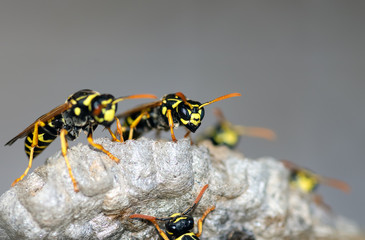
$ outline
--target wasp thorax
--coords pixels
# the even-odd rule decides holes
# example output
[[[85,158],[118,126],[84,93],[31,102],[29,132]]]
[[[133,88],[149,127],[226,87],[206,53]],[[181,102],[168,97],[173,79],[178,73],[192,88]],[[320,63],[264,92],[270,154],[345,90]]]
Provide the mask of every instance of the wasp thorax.
[[[166,229],[169,234],[177,237],[189,232],[193,229],[194,225],[194,221],[193,217],[184,215],[178,215],[180,216],[175,216],[172,220],[168,221],[165,225]]]
[[[91,114],[98,123],[107,126],[111,125],[114,121],[115,115],[115,113],[117,109],[117,105],[118,104],[114,103],[113,104],[114,98],[112,95],[108,94],[102,94],[98,96],[97,96],[92,100],[91,105]]]

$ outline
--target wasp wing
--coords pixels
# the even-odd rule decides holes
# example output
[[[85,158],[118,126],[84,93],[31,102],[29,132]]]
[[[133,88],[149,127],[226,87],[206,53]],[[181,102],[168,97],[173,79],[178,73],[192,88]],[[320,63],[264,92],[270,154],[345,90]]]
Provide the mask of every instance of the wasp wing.
[[[136,107],[122,113],[117,115],[116,117],[119,119],[125,117],[129,116],[135,113],[140,112],[147,109],[156,107],[161,105],[162,103],[162,101],[160,100],[158,101],[152,102],[144,104],[142,104]]]
[[[17,140],[26,136],[31,132],[34,130],[34,126],[36,122],[40,121],[42,122],[46,122],[56,116],[60,114],[68,109],[72,106],[72,104],[68,102],[64,103],[65,104],[60,105],[53,109],[49,112],[45,114],[40,117],[34,122],[16,136],[5,144],[6,145],[11,145]]]

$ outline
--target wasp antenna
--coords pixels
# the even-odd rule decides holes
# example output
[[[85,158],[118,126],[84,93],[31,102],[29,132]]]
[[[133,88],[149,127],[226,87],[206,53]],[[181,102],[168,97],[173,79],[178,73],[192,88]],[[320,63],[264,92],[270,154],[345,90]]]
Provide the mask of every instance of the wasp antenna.
[[[239,93],[231,93],[226,95],[225,95],[217,98],[211,101],[205,103],[199,106],[199,109],[203,108],[205,106],[215,102],[223,100],[228,98],[241,96],[241,94]]]
[[[206,184],[202,189],[197,197],[194,202],[193,205],[183,212],[182,215],[186,215],[187,214],[194,209],[202,197],[204,193],[208,187],[210,185]]]
[[[152,94],[135,94],[137,95],[133,95],[122,97],[116,98],[113,102],[113,103],[117,103],[126,99],[131,99],[144,98],[148,98],[157,99],[158,97]]]
[[[155,217],[141,214],[134,214],[128,217],[131,218],[136,218],[145,219],[151,221],[155,221],[156,218]]]
[[[179,97],[183,100],[185,104],[189,106],[191,109],[192,107],[192,105],[188,102],[187,101],[186,96],[181,92],[176,92],[175,95]]]

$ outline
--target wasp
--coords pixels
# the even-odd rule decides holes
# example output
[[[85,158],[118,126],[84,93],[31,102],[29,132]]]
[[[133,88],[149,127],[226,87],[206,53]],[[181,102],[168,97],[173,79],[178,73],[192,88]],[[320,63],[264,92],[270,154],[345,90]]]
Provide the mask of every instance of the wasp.
[[[117,118],[125,118],[125,126],[129,127],[129,131],[128,139],[138,138],[142,133],[147,132],[153,129],[162,130],[170,130],[172,140],[175,142],[177,141],[173,130],[183,124],[187,130],[186,137],[192,132],[194,133],[200,126],[205,114],[204,107],[212,103],[228,98],[241,96],[241,93],[231,93],[217,98],[203,104],[197,101],[187,99],[182,92],[173,93],[165,95],[161,100],[141,105],[137,107],[118,115]]]
[[[214,108],[214,113],[217,118],[218,122],[213,126],[206,129],[198,138],[198,142],[200,142],[207,139],[211,141],[214,145],[224,145],[232,149],[234,149],[239,143],[241,136],[245,136],[261,138],[268,140],[272,140],[276,139],[276,134],[271,130],[266,128],[258,127],[251,127],[238,125],[234,125],[225,118],[222,111],[218,108]]]
[[[104,94],[88,89],[83,89],[69,96],[64,104],[60,105],[43,115],[4,145],[11,145],[18,139],[25,137],[25,152],[29,159],[28,167],[22,175],[12,183],[12,187],[26,176],[32,165],[33,158],[37,156],[59,136],[61,140],[61,148],[75,192],[79,191],[76,181],[73,176],[67,155],[67,150],[68,146],[67,139],[72,141],[79,137],[81,131],[87,132],[87,139],[90,145],[100,150],[109,156],[113,160],[118,163],[119,159],[114,156],[101,145],[93,142],[93,132],[99,124],[108,129],[114,139],[117,139],[110,129],[110,125],[115,121],[115,113],[117,109],[117,103],[126,99],[139,98],[157,98],[156,96],[148,94],[133,95],[123,97],[115,98],[110,94]]]
[[[348,184],[340,180],[332,178],[322,176],[312,171],[305,168],[299,166],[287,160],[280,160],[283,164],[290,172],[289,180],[290,184],[293,188],[297,189],[306,194],[313,194],[315,202],[320,205],[324,206],[328,209],[331,209],[328,205],[324,203],[321,196],[315,193],[321,183],[332,187],[342,191],[342,192],[349,193],[351,189]]]
[[[215,206],[210,207],[204,212],[202,216],[198,221],[198,233],[191,232],[194,226],[194,221],[193,217],[187,214],[193,211],[202,197],[202,196],[208,187],[208,184],[203,187],[198,196],[195,200],[192,206],[187,209],[181,213],[173,213],[170,217],[162,218],[158,218],[151,216],[139,214],[134,214],[129,217],[132,218],[137,218],[149,220],[156,228],[163,239],[166,240],[174,239],[179,240],[198,240],[202,233],[202,228],[203,222],[206,217],[209,213],[215,209]],[[166,234],[164,231],[163,232],[157,223],[157,221],[165,221]]]

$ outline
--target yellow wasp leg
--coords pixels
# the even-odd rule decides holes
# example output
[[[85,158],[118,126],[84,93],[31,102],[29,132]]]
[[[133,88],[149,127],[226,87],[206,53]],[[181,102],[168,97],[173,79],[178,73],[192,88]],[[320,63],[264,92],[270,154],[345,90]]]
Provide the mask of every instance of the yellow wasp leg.
[[[106,127],[106,128],[109,132],[111,134],[112,140],[113,141],[122,142],[118,139],[117,138],[110,128],[111,127]]]
[[[89,144],[105,153],[106,154],[113,160],[117,163],[119,163],[120,160],[113,155],[108,151],[101,145],[94,142],[92,136],[92,131],[89,131],[87,138],[87,139],[89,143]]]
[[[119,119],[116,117],[115,118],[117,127],[117,131],[120,136],[120,142],[124,142],[123,133],[123,128],[121,124]]]
[[[130,126],[130,130],[128,139],[130,140],[133,139],[133,133],[135,128],[138,124],[141,121],[142,117],[146,115],[148,118],[149,116],[148,112],[144,111],[132,122],[132,124]]]
[[[32,142],[31,149],[30,153],[29,158],[28,166],[22,175],[14,181],[11,185],[13,187],[14,185],[25,177],[30,169],[32,165],[33,158],[34,152],[34,148],[38,146],[38,127],[39,125],[43,127],[46,124],[41,121],[37,121],[34,125],[33,136]]]
[[[79,192],[79,187],[78,189],[77,183],[74,177],[73,176],[71,168],[68,157],[67,158],[67,154],[68,144],[66,138],[67,130],[65,129],[61,129],[60,134],[61,148],[62,154],[65,160],[68,171],[73,184],[74,190],[75,192]]]
[[[173,129],[174,125],[172,116],[171,111],[172,110],[168,109],[166,114],[167,114],[168,121],[170,129],[171,135],[173,142],[176,142],[177,140],[174,133]]]
[[[184,136],[184,138],[190,137],[189,136],[191,132],[188,130]]]
[[[155,220],[150,220],[156,228],[158,231],[161,237],[165,240],[170,240],[166,234],[166,233],[162,231]]]
[[[213,206],[211,207],[205,211],[203,215],[198,221],[198,233],[195,234],[197,235],[195,236],[200,237],[202,233],[202,228],[203,222],[206,217],[209,213],[215,209],[215,206]]]
[[[188,136],[190,140],[190,144],[193,145],[194,144],[192,138],[190,137],[190,133],[191,133],[188,129],[186,133],[184,136],[184,138],[188,138]]]

